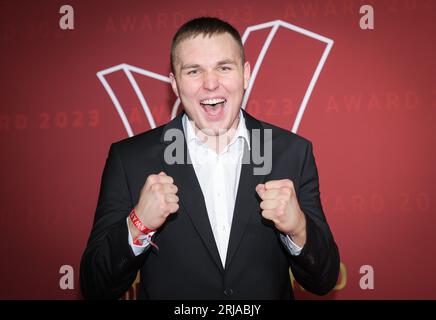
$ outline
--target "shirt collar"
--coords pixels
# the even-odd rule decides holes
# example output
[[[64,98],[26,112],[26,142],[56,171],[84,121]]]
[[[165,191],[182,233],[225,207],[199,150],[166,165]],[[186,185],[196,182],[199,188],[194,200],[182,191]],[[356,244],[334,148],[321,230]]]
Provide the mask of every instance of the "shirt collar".
[[[245,141],[250,151],[251,149],[248,130],[246,126],[245,119],[242,110],[240,110],[238,128],[237,126],[236,132],[231,141],[226,147],[226,149],[234,143],[239,138]],[[186,113],[182,116],[182,123],[187,143],[191,143],[194,139],[197,144],[201,145],[204,143],[200,139],[195,133],[193,126]]]

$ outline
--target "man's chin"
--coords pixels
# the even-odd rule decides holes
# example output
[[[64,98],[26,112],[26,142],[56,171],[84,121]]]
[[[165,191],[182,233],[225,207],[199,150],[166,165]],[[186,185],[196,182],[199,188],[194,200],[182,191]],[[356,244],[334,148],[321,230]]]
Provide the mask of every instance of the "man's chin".
[[[227,131],[227,129],[223,128],[215,128],[211,127],[213,128],[204,128],[201,130],[203,134],[204,134],[210,137],[215,137],[221,135]]]

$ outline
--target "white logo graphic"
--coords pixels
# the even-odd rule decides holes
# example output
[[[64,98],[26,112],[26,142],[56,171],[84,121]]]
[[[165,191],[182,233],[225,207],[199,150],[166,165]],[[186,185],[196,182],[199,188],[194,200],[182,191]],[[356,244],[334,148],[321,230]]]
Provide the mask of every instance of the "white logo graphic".
[[[279,27],[281,27],[325,43],[326,45],[322,55],[313,74],[302,101],[292,127],[292,132],[296,133],[300,124],[301,120],[314,87],[327,58],[333,45],[333,40],[281,20],[277,20],[251,26],[246,29],[242,37],[242,42],[245,44],[251,32],[259,30],[271,28],[271,29],[262,47],[253,69],[250,81],[242,102],[242,108],[245,108],[261,65],[271,43]],[[169,77],[144,69],[123,63],[97,72],[97,76],[109,95],[120,117],[129,136],[130,137],[134,135],[131,126],[119,101],[105,77],[107,75],[121,70],[124,71],[141,104],[151,128],[155,128],[156,124],[145,98],[132,74],[134,72],[170,84]],[[178,98],[172,107],[171,118],[172,120],[176,115],[181,102]]]

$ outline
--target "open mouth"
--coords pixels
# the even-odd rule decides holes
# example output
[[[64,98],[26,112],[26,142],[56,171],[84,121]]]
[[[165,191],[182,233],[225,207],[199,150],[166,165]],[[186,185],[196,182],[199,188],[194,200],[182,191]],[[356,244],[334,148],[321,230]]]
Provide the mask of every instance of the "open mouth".
[[[200,104],[203,108],[206,113],[211,117],[219,117],[223,111],[223,109],[227,101],[225,98],[219,97],[221,98],[216,98],[204,99],[200,101]]]

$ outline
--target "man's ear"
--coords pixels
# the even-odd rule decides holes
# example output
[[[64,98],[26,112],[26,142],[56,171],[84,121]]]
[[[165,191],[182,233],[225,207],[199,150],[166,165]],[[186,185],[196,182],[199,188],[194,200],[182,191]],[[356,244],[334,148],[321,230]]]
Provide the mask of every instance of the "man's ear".
[[[248,88],[249,80],[250,82],[251,72],[250,64],[247,60],[244,65],[244,90]]]
[[[172,88],[176,96],[179,97],[178,89],[177,84],[175,77],[175,75],[171,72],[169,75],[169,76],[171,83]]]

